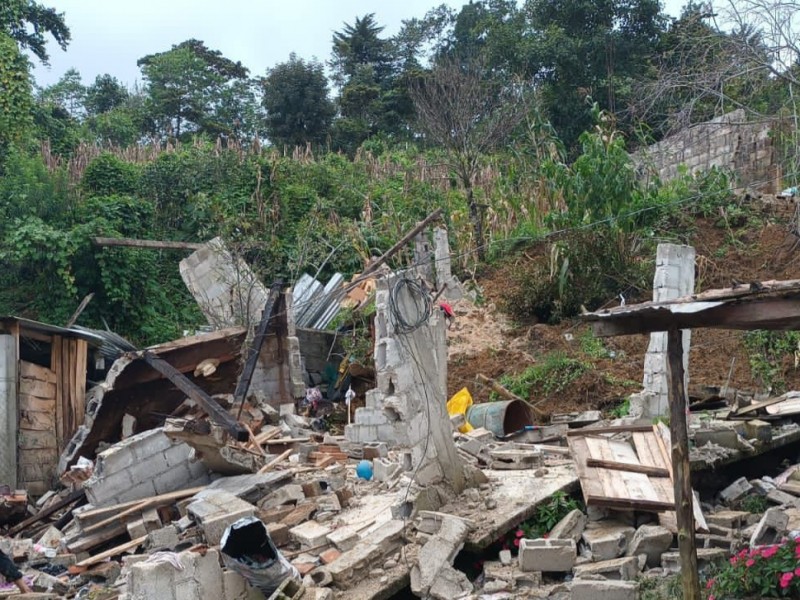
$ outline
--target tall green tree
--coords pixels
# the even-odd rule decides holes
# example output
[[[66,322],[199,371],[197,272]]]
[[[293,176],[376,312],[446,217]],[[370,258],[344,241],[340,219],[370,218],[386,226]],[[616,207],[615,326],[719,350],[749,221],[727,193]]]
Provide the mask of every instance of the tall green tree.
[[[16,41],[20,48],[24,50],[30,50],[43,64],[48,64],[49,58],[46,47],[46,35],[49,34],[64,51],[70,39],[70,32],[64,20],[63,13],[57,13],[54,9],[46,7],[32,0],[3,0],[0,4],[0,29]]]
[[[199,132],[218,133],[222,130],[233,132],[236,122],[221,122],[216,112],[225,99],[225,89],[235,82],[246,79],[249,71],[239,62],[235,62],[225,57],[218,51],[207,48],[203,42],[192,39],[173,46],[171,50],[142,57],[137,63],[141,68],[146,84],[146,91],[149,97],[149,111],[155,124],[156,132],[180,138],[185,134]]]
[[[86,88],[85,104],[86,112],[90,115],[98,115],[109,111],[124,104],[131,94],[128,91],[117,78],[109,74],[103,74],[96,77],[94,83]]]
[[[270,69],[262,82],[263,88],[263,104],[267,114],[266,118],[267,134],[272,144],[292,146],[323,143],[328,135],[336,109],[329,95],[328,85],[322,64],[313,60],[307,62],[292,53],[287,62],[281,63]]]
[[[31,123],[31,114],[33,103],[31,85],[28,68],[28,62],[20,52],[17,45],[11,37],[4,33],[0,32],[0,166],[4,154],[9,144],[18,139],[27,131]]]

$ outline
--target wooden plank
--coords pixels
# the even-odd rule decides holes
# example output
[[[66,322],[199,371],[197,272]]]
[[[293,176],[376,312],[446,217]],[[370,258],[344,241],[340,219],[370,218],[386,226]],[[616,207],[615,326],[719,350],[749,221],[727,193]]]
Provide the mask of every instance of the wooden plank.
[[[106,543],[120,536],[128,534],[125,522],[115,522],[109,527],[88,536],[83,536],[71,542],[66,543],[68,550],[73,553],[87,552],[96,547]]]
[[[52,449],[57,449],[56,435],[54,431],[44,432],[46,431],[38,431],[18,430],[18,445],[20,449],[43,449],[47,448]]]
[[[634,432],[632,438],[640,464],[647,466],[669,470],[664,460],[656,441],[654,433],[652,429],[648,432]]]
[[[651,476],[669,478],[669,471],[665,468],[618,462],[594,459],[591,458],[587,460],[587,466],[592,467],[636,473],[640,473]]]
[[[87,363],[88,359],[88,342],[79,338],[76,342],[77,353],[75,366],[76,382],[76,392],[74,412],[74,427],[72,432],[70,432],[70,437],[74,435],[75,431],[82,425],[85,419],[86,399]]]
[[[20,410],[28,410],[36,412],[43,412],[49,414],[55,415],[55,398],[45,399],[27,395],[26,393],[18,395]],[[55,386],[53,386],[53,391],[55,394]]]
[[[51,412],[41,412],[21,409],[19,413],[19,428],[30,431],[55,431],[55,415]]]
[[[56,473],[58,461],[58,454],[54,452],[49,461],[39,462],[33,462],[27,461],[18,465],[18,478],[20,481],[31,482],[37,481],[48,482],[52,482]],[[21,462],[25,458],[24,454],[29,451],[21,450],[20,455]]]
[[[734,412],[733,415],[738,416],[746,415],[779,403],[786,401],[787,399],[786,395],[782,395],[757,402],[742,408]]]
[[[295,451],[292,449],[288,449],[276,457],[271,461],[258,470],[258,474],[262,474],[269,471],[291,455]]]
[[[144,351],[141,356],[148,364],[174,384],[177,388],[201,406],[208,414],[212,421],[224,428],[237,441],[249,441],[249,432],[204,391],[164,360],[157,357],[148,351]]]
[[[567,437],[579,437],[598,434],[607,435],[612,435],[617,433],[640,432],[652,431],[652,425],[631,425],[627,426],[607,427],[590,427],[567,430]]]
[[[19,362],[19,372],[21,377],[29,378],[48,383],[55,384],[56,380],[55,373],[50,369],[46,367],[25,361],[21,360]]]
[[[683,594],[684,600],[701,600],[693,509],[693,491],[691,485],[687,415],[688,405],[685,388],[683,333],[680,329],[673,328],[669,330],[667,337],[667,381],[669,393],[670,413],[670,427],[672,458],[673,481],[675,496],[675,509],[677,520]]]
[[[101,553],[79,562],[74,565],[80,569],[85,569],[90,566],[100,563],[109,558],[114,557],[125,552],[133,549],[142,544],[146,541],[148,536],[145,535],[120,545]]]
[[[597,479],[588,476],[586,461],[589,455],[589,451],[585,438],[578,437],[576,438],[568,438],[568,444],[573,454],[573,458],[583,494],[585,503],[589,505],[589,497],[603,496],[602,485]]]
[[[617,462],[640,466],[639,458],[634,449],[629,442],[625,441],[609,440],[608,445],[614,459]]]
[[[60,448],[63,441],[61,434],[63,430],[63,392],[62,369],[62,338],[54,335],[51,347],[51,369],[54,373],[56,378],[55,412],[56,416],[56,442],[55,447]]]
[[[28,396],[48,400],[55,400],[56,396],[56,384],[28,377],[21,377],[19,381],[19,393]]]
[[[9,535],[13,536],[25,530],[31,525],[35,524],[74,502],[85,499],[85,489],[80,489],[71,493],[61,500],[56,502],[16,525],[9,531]]]
[[[128,238],[91,237],[93,244],[102,247],[127,247],[155,249],[198,250],[205,245],[201,243],[182,242],[176,241],[150,240],[144,240]]]

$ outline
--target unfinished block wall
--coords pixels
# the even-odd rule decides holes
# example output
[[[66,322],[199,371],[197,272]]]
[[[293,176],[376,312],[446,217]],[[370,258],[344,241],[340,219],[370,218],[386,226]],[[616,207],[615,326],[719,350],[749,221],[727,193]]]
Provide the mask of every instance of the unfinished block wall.
[[[675,179],[680,173],[681,164],[692,173],[716,167],[731,170],[736,173],[739,187],[750,187],[766,193],[776,193],[780,191],[780,172],[777,155],[771,134],[772,122],[747,123],[745,111],[740,109],[707,122],[689,127],[632,155],[642,171],[656,175],[663,180]]]
[[[192,449],[185,443],[175,443],[164,434],[163,428],[158,428],[132,436],[98,454],[93,475],[85,484],[88,500],[95,506],[115,504],[141,499],[182,489],[209,484],[209,472],[201,462],[192,460]]]

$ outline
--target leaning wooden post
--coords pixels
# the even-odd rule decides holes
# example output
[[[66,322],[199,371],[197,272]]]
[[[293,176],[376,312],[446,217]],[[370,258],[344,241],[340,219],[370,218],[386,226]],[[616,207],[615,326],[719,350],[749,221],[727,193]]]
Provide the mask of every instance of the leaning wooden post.
[[[668,363],[667,380],[669,389],[671,448],[673,479],[681,569],[681,576],[684,600],[701,600],[700,591],[693,510],[693,496],[689,455],[689,446],[687,422],[687,400],[684,380],[683,351],[683,339],[682,330],[672,328],[668,333],[667,356]]]

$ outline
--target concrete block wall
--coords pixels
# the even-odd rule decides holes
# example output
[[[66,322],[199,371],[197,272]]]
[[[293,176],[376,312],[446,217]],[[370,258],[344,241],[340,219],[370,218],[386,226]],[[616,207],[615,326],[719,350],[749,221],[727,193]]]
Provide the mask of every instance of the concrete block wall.
[[[348,440],[361,443],[382,442],[410,449],[418,484],[423,485],[446,481],[458,488],[464,484],[461,462],[452,439],[452,429],[446,409],[447,375],[447,350],[445,326],[440,311],[433,310],[428,321],[413,331],[405,333],[398,331],[392,317],[390,292],[397,281],[397,275],[377,280],[375,326],[375,347],[374,352],[377,388],[367,394],[367,405],[356,410],[353,423],[344,429]],[[395,296],[398,310],[407,315],[414,315],[414,299],[402,291]]]
[[[689,127],[632,155],[643,171],[656,175],[663,180],[677,178],[682,164],[692,173],[709,169],[714,166],[735,171],[741,187],[752,187],[766,193],[777,193],[780,186],[778,161],[771,133],[772,123],[747,123],[745,112],[740,109],[707,122]]]
[[[664,301],[688,295],[694,292],[695,280],[695,251],[693,247],[673,244],[659,244],[657,250],[656,267],[653,290],[653,300],[657,302]],[[649,418],[669,414],[667,374],[667,335],[664,331],[651,334],[644,365],[643,394],[644,400],[636,415]],[[691,338],[691,330],[683,330],[685,384],[688,392],[688,362]]]
[[[181,552],[178,557],[183,569],[178,571],[169,561],[153,562],[138,562],[130,566],[127,579],[127,600],[249,600],[264,599],[263,594],[248,584],[238,573],[225,569],[221,565],[218,549],[207,549],[204,554],[189,551]]]
[[[210,480],[208,469],[199,461],[192,460],[192,450],[187,444],[174,442],[164,434],[162,427],[135,435],[126,439],[98,454],[93,475],[84,485],[88,499],[95,507],[121,503],[208,484]]]

